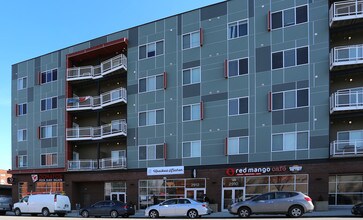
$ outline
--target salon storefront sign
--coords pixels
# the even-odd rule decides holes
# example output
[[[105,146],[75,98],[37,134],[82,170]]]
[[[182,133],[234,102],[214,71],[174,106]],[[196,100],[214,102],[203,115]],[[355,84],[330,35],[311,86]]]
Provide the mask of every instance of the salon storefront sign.
[[[155,167],[147,168],[147,174],[148,176],[163,175],[171,175],[184,174],[184,166],[173,166],[171,167]]]
[[[296,165],[290,166],[284,165],[280,165],[282,166],[276,166],[256,167],[251,167],[233,168],[229,168],[225,171],[228,176],[254,176],[266,174],[279,173],[288,172],[286,171],[295,172],[293,173],[302,171],[302,166]]]

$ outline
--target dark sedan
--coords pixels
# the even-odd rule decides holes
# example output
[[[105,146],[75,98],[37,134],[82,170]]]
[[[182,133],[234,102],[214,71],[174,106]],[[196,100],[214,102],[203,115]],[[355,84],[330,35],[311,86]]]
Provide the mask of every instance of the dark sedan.
[[[103,216],[109,216],[113,218],[116,218],[120,216],[125,217],[136,214],[134,208],[126,203],[125,203],[118,201],[113,201],[109,200],[107,201],[101,201],[94,204],[89,207],[81,209],[79,213],[80,213],[81,216],[86,218],[90,216],[100,217]]]
[[[360,204],[357,204],[353,206],[351,212],[353,212],[351,213],[355,215],[359,215],[363,216],[363,203],[358,203]]]

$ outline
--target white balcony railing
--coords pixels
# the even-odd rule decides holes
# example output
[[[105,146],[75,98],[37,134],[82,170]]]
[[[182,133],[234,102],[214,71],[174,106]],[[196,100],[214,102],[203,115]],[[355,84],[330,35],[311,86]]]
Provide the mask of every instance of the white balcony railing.
[[[348,65],[363,64],[363,44],[359,45],[355,45],[345,46],[335,47],[331,49],[330,56],[330,69],[332,70],[334,67]]]
[[[356,89],[351,89],[338,91],[334,93],[330,96],[330,113],[333,113],[337,111],[344,111],[359,110],[363,110],[363,88],[354,88]]]
[[[99,65],[95,66],[85,66],[79,67],[67,68],[67,81],[79,80],[86,79],[97,79],[103,77],[103,76],[108,74],[119,69],[123,68],[127,71],[127,58],[125,55],[121,54],[114,57],[103,62]]]
[[[68,161],[68,171],[84,171],[97,170],[118,169],[125,169],[127,166],[126,161],[126,157],[122,157],[118,158],[105,158],[97,160],[91,160],[93,159],[87,160],[72,160]]]
[[[331,6],[329,12],[330,26],[332,26],[335,21],[339,21],[346,20],[363,18],[363,1],[361,0],[355,0],[353,1],[346,1],[334,2]]]
[[[104,93],[103,93],[99,96],[89,96],[77,97],[67,98],[67,111],[82,110],[89,110],[87,109],[95,110],[100,109],[106,106],[122,102],[127,103],[127,92],[125,88],[120,88]]]
[[[111,124],[106,124],[99,127],[83,127],[71,128],[67,128],[66,133],[66,137],[68,141],[77,140],[97,140],[110,137],[117,136],[127,136],[127,125],[126,120],[122,119],[123,120],[115,120],[110,123]]]
[[[359,156],[363,156],[363,140],[343,141],[339,140],[337,141],[333,141],[330,145],[330,151],[331,157],[346,157]]]

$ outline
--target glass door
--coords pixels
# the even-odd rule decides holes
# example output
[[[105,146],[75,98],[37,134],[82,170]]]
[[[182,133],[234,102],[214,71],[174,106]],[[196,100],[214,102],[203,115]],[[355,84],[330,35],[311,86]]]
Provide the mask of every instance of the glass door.
[[[126,202],[126,193],[116,192],[114,192],[110,194],[110,196],[111,200],[115,201]]]
[[[203,197],[205,193],[205,188],[186,188],[185,191],[185,197],[188,198],[192,199],[203,202]]]
[[[223,210],[227,210],[230,205],[236,202],[243,201],[245,200],[245,188],[243,187],[238,187],[234,188],[224,188],[222,194],[222,208]]]

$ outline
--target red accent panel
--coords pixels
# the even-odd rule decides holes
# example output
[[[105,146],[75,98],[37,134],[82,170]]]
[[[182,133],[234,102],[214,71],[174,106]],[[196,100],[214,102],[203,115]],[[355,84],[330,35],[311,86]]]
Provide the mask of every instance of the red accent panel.
[[[37,85],[40,85],[41,83],[41,72],[38,72],[36,75],[37,79],[36,83],[37,81]]]
[[[271,112],[272,110],[272,94],[270,91],[268,94],[268,111]]]
[[[204,118],[204,104],[202,100],[200,103],[200,120],[203,120]]]
[[[203,28],[200,28],[200,47],[203,47],[204,39],[204,37]]]
[[[227,78],[228,78],[228,62],[227,58],[224,62],[224,77]]]
[[[164,160],[168,159],[167,158],[167,145],[168,144],[164,143]]]
[[[15,156],[15,164],[16,162],[15,167],[18,168],[18,164],[19,166],[18,162],[19,164],[18,157],[19,156]]]
[[[164,89],[168,88],[167,87],[167,74],[165,71],[163,74],[163,79]]]
[[[37,136],[39,140],[40,138],[40,125],[37,129]]]
[[[228,153],[228,138],[225,138],[225,154],[227,157]]]
[[[15,111],[16,117],[17,117],[19,113],[18,112],[18,104],[15,104]]]
[[[267,20],[267,29],[270,33],[271,29],[271,11],[268,11]]]

